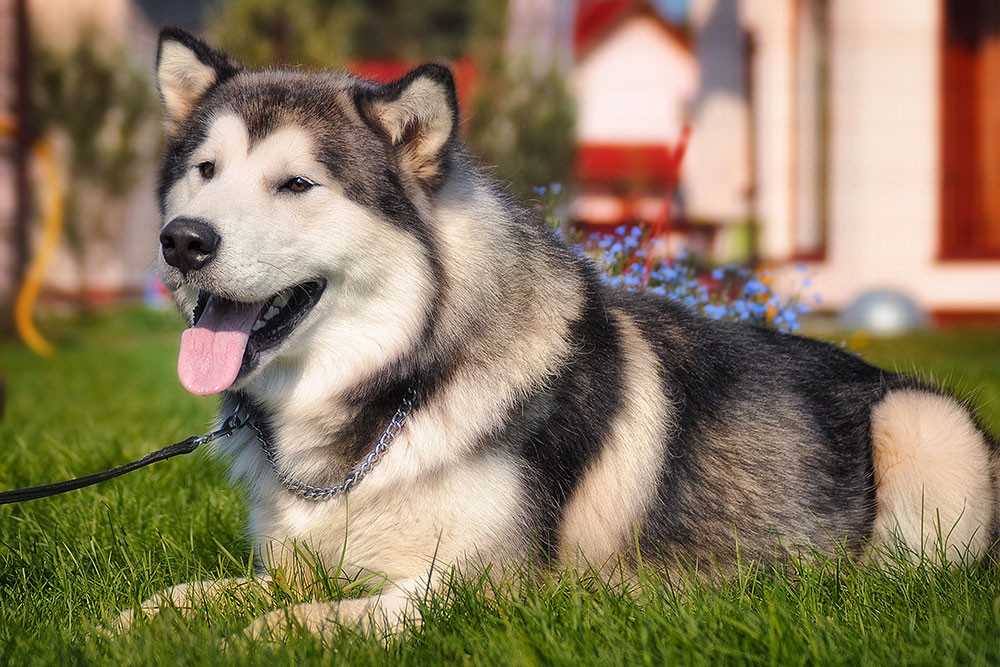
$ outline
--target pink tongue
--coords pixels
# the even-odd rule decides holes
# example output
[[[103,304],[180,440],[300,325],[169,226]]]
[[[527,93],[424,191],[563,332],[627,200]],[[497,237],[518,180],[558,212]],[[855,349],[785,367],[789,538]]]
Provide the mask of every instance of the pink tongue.
[[[219,393],[230,387],[238,375],[252,327],[260,313],[261,304],[240,304],[211,296],[197,323],[183,332],[178,361],[178,376],[183,387],[190,393],[201,396]]]

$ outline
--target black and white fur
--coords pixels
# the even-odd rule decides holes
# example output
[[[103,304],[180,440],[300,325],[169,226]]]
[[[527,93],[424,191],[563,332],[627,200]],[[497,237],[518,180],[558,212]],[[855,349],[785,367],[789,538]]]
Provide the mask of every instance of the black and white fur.
[[[998,449],[965,405],[933,387],[875,367],[830,345],[760,328],[707,320],[666,299],[608,289],[588,262],[574,254],[478,169],[459,141],[455,89],[448,69],[429,64],[384,87],[340,72],[308,73],[294,69],[246,70],[184,32],[167,29],[160,38],[157,75],[168,130],[160,191],[164,224],[181,215],[209,220],[223,239],[218,259],[184,276],[164,263],[162,275],[188,316],[200,291],[253,302],[312,278],[329,283],[319,303],[281,346],[265,354],[223,402],[226,415],[236,393],[257,405],[286,472],[315,485],[335,483],[368,451],[412,384],[419,387],[419,405],[381,463],[350,495],[319,504],[284,492],[251,436],[235,438],[225,446],[234,477],[248,486],[251,534],[263,574],[291,564],[294,544],[350,572],[380,572],[391,585],[378,597],[281,609],[250,626],[251,635],[282,626],[288,616],[316,631],[377,618],[392,626],[411,613],[410,596],[436,586],[448,569],[530,563],[557,566],[643,562],[727,564],[813,550],[870,556],[884,545],[955,559],[984,553],[998,534]],[[225,589],[231,582],[201,582],[172,588],[142,606],[150,614],[164,603]],[[319,184],[301,196],[276,193],[275,184],[298,174]],[[206,182],[193,166],[212,159],[216,176]]]

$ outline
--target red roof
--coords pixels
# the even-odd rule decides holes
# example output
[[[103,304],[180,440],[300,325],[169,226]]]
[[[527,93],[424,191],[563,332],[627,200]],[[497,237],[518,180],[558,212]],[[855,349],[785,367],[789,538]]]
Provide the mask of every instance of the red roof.
[[[419,64],[401,61],[389,60],[367,60],[349,63],[347,69],[358,76],[381,83],[389,83],[402,77],[408,72]],[[477,78],[477,72],[474,64],[469,58],[463,58],[448,64],[453,74],[460,107],[465,111],[471,103]]]
[[[686,31],[669,22],[645,0],[580,0],[574,26],[574,52],[579,59],[622,22],[634,14],[642,13],[655,18],[664,30],[684,46],[690,48],[690,38]]]
[[[576,175],[582,185],[617,183],[671,186],[677,181],[679,165],[672,146],[661,144],[604,144],[588,143],[578,146],[576,160]]]

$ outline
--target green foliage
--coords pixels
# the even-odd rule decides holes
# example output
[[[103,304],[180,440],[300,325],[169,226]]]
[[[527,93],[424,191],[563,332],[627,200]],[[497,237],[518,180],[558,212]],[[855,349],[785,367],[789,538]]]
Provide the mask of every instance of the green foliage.
[[[511,184],[514,192],[522,198],[531,197],[535,187],[567,182],[571,176],[575,145],[575,109],[572,97],[562,77],[554,69],[541,76],[532,76],[522,64],[499,61],[481,77],[468,128],[469,141],[477,154],[490,164],[496,165],[496,175],[503,181]]]
[[[226,0],[208,19],[208,37],[246,65],[257,67],[283,63],[315,68],[343,66],[351,60],[384,59],[414,63],[430,60],[472,58],[478,72],[474,99],[466,100],[464,129],[472,147],[520,197],[530,197],[535,186],[568,180],[573,162],[575,113],[572,98],[563,78],[555,70],[540,76],[528,75],[526,65],[503,58],[503,41],[508,3],[497,0],[476,0],[460,3],[447,0],[412,2],[405,0]]]
[[[390,59],[406,61],[459,58],[466,53],[473,23],[474,3],[457,3],[450,0],[424,0],[418,3],[402,0],[226,0],[208,18],[208,34],[215,43],[246,65],[257,67],[281,63],[317,68],[342,65],[350,59]]]
[[[128,64],[128,59],[120,49],[99,50],[97,33],[84,36],[74,48],[66,52],[51,49],[43,44],[37,47],[33,55],[32,99],[33,117],[32,136],[41,137],[53,131],[65,132],[69,141],[69,169],[74,182],[83,181],[96,185],[109,196],[120,197],[131,191],[139,171],[136,167],[140,157],[140,132],[153,107],[153,98],[148,77]]]
[[[223,656],[219,639],[237,632],[269,607],[262,603],[237,604],[232,600],[197,610],[190,620],[169,612],[125,637],[107,642],[95,630],[117,611],[176,582],[244,575],[249,569],[245,502],[241,491],[228,485],[223,464],[200,453],[64,496],[0,508],[0,664],[152,664],[545,665],[892,664],[998,664],[1000,660],[1000,567],[995,563],[946,568],[892,563],[884,570],[843,558],[798,563],[780,572],[745,564],[736,576],[715,586],[678,588],[647,571],[634,595],[585,575],[561,574],[548,579],[461,583],[426,604],[424,624],[395,641],[361,637],[349,630],[338,632],[327,646],[312,637],[295,635],[277,644],[237,643]],[[178,387],[174,368],[181,322],[176,316],[133,311],[91,318],[84,327],[76,319],[46,323],[60,350],[52,361],[29,356],[15,343],[0,345],[0,365],[5,371],[11,400],[1,425],[0,489],[35,484],[103,469],[207,427],[217,402],[188,396]],[[966,379],[960,389],[980,388],[976,398],[990,427],[1000,428],[1000,353],[993,330],[935,333],[882,341],[861,341],[866,356],[911,371],[913,360],[940,379]],[[345,593],[344,582],[321,581],[316,595],[329,600]]]
[[[31,87],[32,123],[31,135],[37,139],[55,136],[65,136],[67,146],[65,195],[66,235],[82,266],[88,243],[112,236],[124,222],[124,218],[110,213],[110,204],[122,201],[135,186],[150,147],[144,140],[143,131],[154,107],[151,83],[145,74],[131,65],[123,50],[99,43],[100,35],[93,31],[84,34],[73,48],[65,51],[40,43],[34,47]],[[85,193],[102,204],[98,210],[81,206]]]
[[[563,76],[555,68],[540,74],[533,71],[530,63],[506,56],[504,43],[508,3],[478,0],[470,51],[478,70],[476,93],[470,105],[465,129],[468,141],[476,154],[487,164],[495,167],[496,175],[502,182],[509,183],[514,193],[523,200],[538,198],[536,188],[570,182],[575,150],[575,127],[576,111],[573,97]]]
[[[222,3],[207,18],[207,34],[214,44],[232,55],[241,63],[250,67],[262,67],[280,63],[316,68],[342,65],[348,58],[353,45],[353,32],[359,20],[359,5],[353,2],[323,2],[319,0],[229,0]]]
[[[432,59],[456,59],[466,55],[474,21],[475,3],[450,0],[367,0],[357,3],[362,6],[354,37],[354,56],[360,58],[387,58],[408,61]]]

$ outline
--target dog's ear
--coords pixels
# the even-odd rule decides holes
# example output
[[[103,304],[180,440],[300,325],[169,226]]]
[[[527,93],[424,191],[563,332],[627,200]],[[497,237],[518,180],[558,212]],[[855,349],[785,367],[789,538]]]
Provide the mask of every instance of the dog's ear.
[[[211,88],[239,72],[239,67],[224,54],[214,49],[187,32],[176,28],[165,28],[160,32],[156,62],[156,74],[157,86],[162,104],[167,135],[175,134],[203,97]]]
[[[451,72],[445,65],[427,64],[414,69],[397,81],[382,87],[365,89],[358,93],[356,100],[361,117],[396,149],[402,168],[426,188],[433,189],[442,181],[447,169],[450,149],[458,129],[459,115],[455,85]]]

